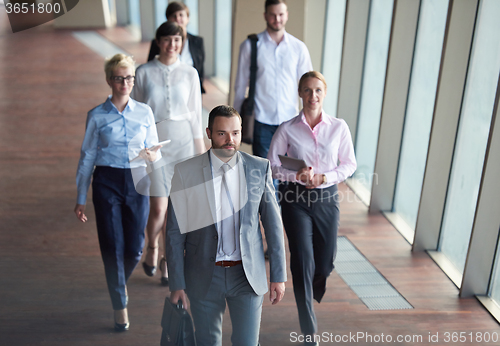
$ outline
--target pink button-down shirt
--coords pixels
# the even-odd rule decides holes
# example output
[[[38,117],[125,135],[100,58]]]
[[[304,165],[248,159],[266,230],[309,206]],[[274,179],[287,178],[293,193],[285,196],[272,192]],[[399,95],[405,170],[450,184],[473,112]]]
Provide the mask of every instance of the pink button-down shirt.
[[[293,158],[303,159],[309,167],[313,167],[315,174],[326,174],[327,183],[317,188],[325,188],[343,181],[354,173],[357,167],[351,135],[348,126],[344,120],[332,117],[322,111],[321,120],[312,130],[301,111],[299,115],[280,125],[273,137],[268,155],[272,168],[273,178],[283,181],[290,181],[305,184],[296,179],[296,172],[281,167],[281,162],[278,155],[287,155]]]

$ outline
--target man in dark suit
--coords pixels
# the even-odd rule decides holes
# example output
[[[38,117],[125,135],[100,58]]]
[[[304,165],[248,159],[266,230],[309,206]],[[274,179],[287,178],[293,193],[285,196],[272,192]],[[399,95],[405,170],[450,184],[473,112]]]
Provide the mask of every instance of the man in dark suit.
[[[189,8],[183,3],[174,1],[169,4],[166,10],[166,15],[167,21],[174,21],[182,27],[187,35],[184,39],[184,43],[179,56],[180,60],[194,67],[197,71],[199,75],[201,88],[201,92],[205,94],[205,90],[203,86],[205,53],[203,39],[202,37],[187,33],[187,26],[189,22]],[[153,60],[159,53],[159,48],[155,39],[152,39],[151,45],[148,57],[148,61]]]
[[[241,141],[241,118],[235,109],[229,106],[218,106],[210,112],[207,134],[212,143],[212,150],[176,165],[169,202],[166,232],[166,250],[172,303],[181,300],[186,308],[189,298],[196,331],[197,346],[221,345],[222,329],[222,319],[227,303],[233,328],[232,345],[253,346],[258,345],[263,296],[268,290],[266,270],[259,216],[265,231],[270,263],[270,300],[275,305],[282,299],[285,290],[286,270],[283,229],[273,186],[269,161],[238,151]]]

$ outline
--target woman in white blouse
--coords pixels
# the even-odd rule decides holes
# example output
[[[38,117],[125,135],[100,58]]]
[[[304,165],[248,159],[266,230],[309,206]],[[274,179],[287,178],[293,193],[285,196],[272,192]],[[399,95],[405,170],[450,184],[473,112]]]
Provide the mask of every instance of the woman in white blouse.
[[[156,38],[161,53],[153,60],[137,68],[135,86],[132,97],[149,105],[153,111],[160,141],[170,140],[171,142],[163,146],[161,150],[162,158],[155,166],[155,170],[150,175],[151,179],[150,202],[150,213],[147,226],[148,246],[143,268],[147,276],[153,276],[156,272],[158,253],[159,235],[165,227],[168,198],[175,164],[196,155],[206,151],[203,139],[201,116],[202,107],[199,76],[194,68],[180,61],[178,55],[182,46],[184,34],[183,28],[174,22],[165,22],[157,29]],[[168,284],[166,265],[164,257],[159,265],[162,275],[161,281],[164,286]]]
[[[303,102],[303,108],[299,115],[281,124],[273,137],[268,155],[273,173],[273,178],[287,182],[280,190],[283,221],[289,244],[291,257],[290,262],[295,296],[301,329],[306,338],[305,345],[317,345],[317,324],[313,304],[313,299],[320,302],[326,290],[326,281],[334,267],[333,262],[335,258],[339,223],[339,214],[337,192],[337,184],[353,174],[356,168],[356,163],[350,131],[345,121],[327,115],[322,108],[327,88],[326,82],[322,74],[315,71],[304,73],[299,82],[299,94]],[[297,172],[282,166],[279,155],[286,155],[292,158],[304,160],[307,166]]]
[[[201,92],[205,93],[203,86],[205,53],[203,39],[202,37],[191,34],[187,31],[190,15],[189,9],[184,2],[173,1],[168,4],[166,11],[166,17],[167,21],[173,21],[180,25],[184,31],[184,38],[183,45],[179,54],[180,60],[193,67],[197,70],[200,78]],[[153,60],[159,53],[159,48],[156,42],[156,39],[152,39],[151,45],[148,57],[148,61]]]

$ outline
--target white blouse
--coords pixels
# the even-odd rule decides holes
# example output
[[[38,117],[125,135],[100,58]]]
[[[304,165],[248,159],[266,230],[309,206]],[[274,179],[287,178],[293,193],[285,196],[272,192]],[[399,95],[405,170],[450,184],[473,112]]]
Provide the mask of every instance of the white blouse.
[[[154,165],[156,170],[161,169],[161,173],[156,174],[152,177],[151,196],[160,196],[165,197],[169,195],[171,181],[176,163],[183,161],[196,155],[194,140],[203,138],[202,123],[202,103],[200,87],[200,82],[197,71],[192,67],[178,60],[173,64],[168,66],[160,62],[157,58],[137,68],[135,85],[131,95],[133,99],[148,104],[153,110],[159,141],[171,140],[160,149],[162,158]]]
[[[160,62],[157,56],[154,60],[142,65],[137,69],[136,74],[135,85],[131,95],[133,99],[147,104],[152,108],[156,124],[160,123],[166,120],[179,121],[187,120],[190,122],[192,131],[192,138],[203,138],[202,125],[202,103],[199,78],[197,71],[193,67],[181,62],[179,59],[172,65],[166,65]],[[162,140],[160,130],[159,131],[160,142]]]

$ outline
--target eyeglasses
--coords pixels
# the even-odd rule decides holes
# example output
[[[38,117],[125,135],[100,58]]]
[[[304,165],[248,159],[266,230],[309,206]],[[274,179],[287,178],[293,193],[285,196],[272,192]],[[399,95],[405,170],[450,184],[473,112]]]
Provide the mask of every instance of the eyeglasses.
[[[132,76],[130,75],[126,77],[119,76],[115,76],[111,77],[111,80],[115,83],[120,84],[124,82],[122,81],[125,81],[130,84],[131,83],[133,83],[135,79],[135,76]]]

